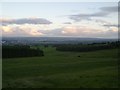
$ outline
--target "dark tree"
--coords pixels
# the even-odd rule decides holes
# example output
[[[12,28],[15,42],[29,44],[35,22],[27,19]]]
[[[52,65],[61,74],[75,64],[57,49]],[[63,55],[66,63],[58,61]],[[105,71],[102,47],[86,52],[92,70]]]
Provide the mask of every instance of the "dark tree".
[[[11,58],[24,57],[29,57],[40,56],[44,56],[44,54],[42,50],[38,49],[31,49],[30,46],[3,46],[2,49],[2,58]]]

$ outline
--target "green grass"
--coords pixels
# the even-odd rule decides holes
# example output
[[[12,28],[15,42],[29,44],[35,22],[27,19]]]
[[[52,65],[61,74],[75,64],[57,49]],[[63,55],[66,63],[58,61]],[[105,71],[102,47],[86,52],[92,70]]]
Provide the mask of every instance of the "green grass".
[[[45,56],[43,57],[34,57],[22,58],[18,58],[4,59],[3,62],[3,87],[5,88],[9,87],[16,88],[117,88],[118,86],[118,76],[117,55],[118,51],[117,49],[103,50],[92,52],[81,52],[83,53],[75,52],[60,52],[55,50],[55,48],[49,47],[46,48],[42,47],[43,51],[44,49]],[[79,54],[82,57],[78,57]]]

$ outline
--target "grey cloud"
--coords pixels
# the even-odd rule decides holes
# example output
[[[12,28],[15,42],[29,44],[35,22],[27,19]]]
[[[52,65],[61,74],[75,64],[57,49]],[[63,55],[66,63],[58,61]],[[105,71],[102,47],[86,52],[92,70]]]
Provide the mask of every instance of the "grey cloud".
[[[84,19],[87,20],[91,20],[89,15],[87,14],[80,14],[76,15],[70,15],[69,18],[75,21],[80,21]]]
[[[118,27],[116,28],[120,27],[120,25],[114,24],[106,24],[102,26],[109,27]]]
[[[70,22],[65,22],[62,24],[73,24]]]
[[[1,19],[2,25],[15,24],[49,24],[53,23],[43,18],[23,18],[21,19],[17,19],[5,20],[7,21],[3,20],[3,22]]]
[[[61,36],[61,34],[62,28],[55,28],[57,29],[47,30],[43,30],[41,31],[40,29],[40,31],[48,36]]]
[[[101,24],[105,23],[109,24],[110,22],[100,19],[95,19],[94,21],[97,23],[103,23]]]
[[[105,7],[99,8],[103,11],[110,12],[110,13],[114,12],[118,12],[118,8],[120,7],[115,6],[111,6],[113,7]]]
[[[118,7],[116,6],[112,7],[104,7],[100,8],[100,11],[95,13],[87,14],[81,14],[69,15],[69,18],[75,21],[88,20],[93,20],[90,18],[97,17],[105,17],[111,13],[116,12],[118,12]]]

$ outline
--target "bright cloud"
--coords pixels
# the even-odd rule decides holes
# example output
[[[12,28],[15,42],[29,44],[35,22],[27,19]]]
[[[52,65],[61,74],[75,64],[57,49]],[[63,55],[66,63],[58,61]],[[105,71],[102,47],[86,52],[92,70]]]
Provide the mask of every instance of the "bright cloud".
[[[11,25],[7,26],[2,26],[2,32],[3,36],[9,35],[10,36],[40,36],[45,35],[41,32],[40,31],[37,27],[35,27],[28,25],[22,25],[14,26]]]
[[[44,35],[44,34],[38,31],[32,30],[29,32],[30,35],[35,36],[40,36]]]
[[[107,36],[110,37],[117,37],[118,29],[117,27],[110,27],[106,29],[106,27],[104,28],[94,28],[94,26],[92,27],[88,27],[87,25],[85,26],[67,25],[63,25],[62,27],[61,23],[59,28],[57,28],[57,26],[53,28],[54,27],[48,26],[46,28],[42,28],[46,26],[44,26],[31,24],[25,24],[23,25],[12,25],[2,26],[3,36],[9,35],[10,36],[54,36],[52,35],[57,36],[70,36],[85,37],[104,37],[102,36],[107,37]]]
[[[107,30],[96,29],[92,28],[84,27],[68,27],[61,29],[62,31],[61,32],[63,36],[72,36],[85,37],[104,37],[102,36],[107,37],[117,37],[118,29],[114,27],[115,28],[111,28]]]
[[[12,31],[11,27],[4,27],[6,26],[2,27],[2,31],[6,33],[8,33],[12,32]]]
[[[67,27],[63,28],[63,29],[62,33],[65,34],[77,34],[78,33],[76,27]]]

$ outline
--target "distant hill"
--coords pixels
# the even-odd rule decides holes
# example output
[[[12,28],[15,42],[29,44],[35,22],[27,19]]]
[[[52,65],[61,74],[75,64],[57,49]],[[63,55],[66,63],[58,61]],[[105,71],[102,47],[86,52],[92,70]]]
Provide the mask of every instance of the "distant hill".
[[[85,43],[95,43],[98,42],[96,43],[101,42],[110,42],[117,41],[117,39],[111,39],[97,38],[86,38],[72,37],[3,37],[2,39],[2,43],[5,44],[26,44],[24,45],[29,44],[70,44]]]

